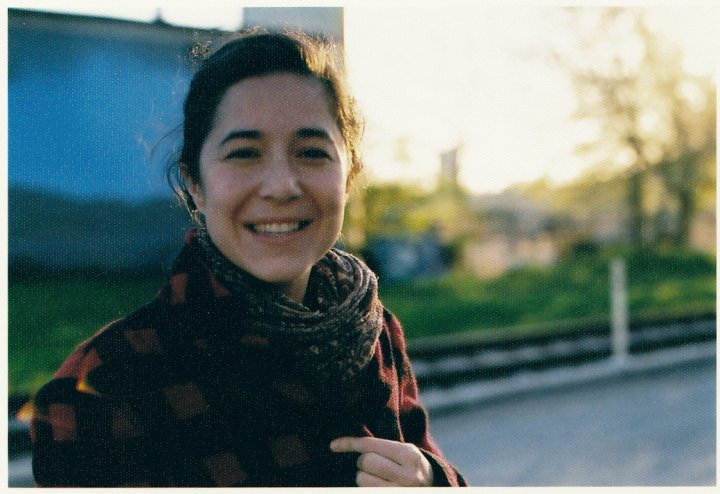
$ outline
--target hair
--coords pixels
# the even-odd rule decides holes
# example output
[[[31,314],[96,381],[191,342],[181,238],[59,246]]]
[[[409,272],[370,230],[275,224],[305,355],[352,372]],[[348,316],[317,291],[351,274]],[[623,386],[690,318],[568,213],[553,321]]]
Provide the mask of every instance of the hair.
[[[363,166],[359,148],[363,129],[361,120],[345,79],[335,45],[295,31],[270,32],[256,28],[250,31],[240,32],[223,39],[215,50],[209,50],[206,45],[196,45],[191,52],[193,56],[200,58],[199,66],[193,77],[184,103],[182,144],[179,157],[170,162],[167,169],[167,177],[169,184],[194,218],[196,208],[180,170],[181,165],[190,180],[201,185],[199,156],[203,145],[214,124],[218,106],[227,89],[236,83],[248,78],[277,73],[290,73],[315,78],[323,84],[330,103],[330,108],[342,135],[348,154],[349,168],[347,182],[347,188]]]

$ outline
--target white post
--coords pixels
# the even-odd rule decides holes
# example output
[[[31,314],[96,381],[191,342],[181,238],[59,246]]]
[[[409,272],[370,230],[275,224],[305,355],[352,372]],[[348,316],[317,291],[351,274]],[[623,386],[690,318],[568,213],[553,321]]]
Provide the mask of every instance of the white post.
[[[610,276],[611,294],[611,321],[612,339],[613,357],[616,363],[621,365],[625,363],[628,353],[628,317],[626,275],[625,261],[621,258],[614,258],[611,262]]]

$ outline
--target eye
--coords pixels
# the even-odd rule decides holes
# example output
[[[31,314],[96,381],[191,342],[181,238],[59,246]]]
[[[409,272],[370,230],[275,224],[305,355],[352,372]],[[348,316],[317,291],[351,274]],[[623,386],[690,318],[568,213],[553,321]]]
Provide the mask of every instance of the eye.
[[[331,155],[325,150],[321,148],[315,147],[308,147],[300,150],[298,154],[299,158],[316,159],[331,159]]]
[[[225,157],[225,159],[246,159],[257,158],[261,155],[258,149],[250,147],[245,147],[236,149],[228,153]]]

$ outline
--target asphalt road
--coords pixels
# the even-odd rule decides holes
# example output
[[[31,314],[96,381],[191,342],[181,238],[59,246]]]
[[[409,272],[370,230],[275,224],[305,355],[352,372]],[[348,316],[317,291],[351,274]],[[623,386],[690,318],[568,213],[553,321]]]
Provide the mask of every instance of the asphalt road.
[[[431,418],[431,429],[434,437],[447,456],[474,486],[635,486],[714,485],[716,477],[716,404],[715,365],[706,363],[685,365],[669,369],[547,391],[522,394],[450,413],[434,414]],[[10,486],[33,486],[28,456],[10,461]]]
[[[651,373],[616,378],[603,382],[523,395],[488,403],[461,411],[431,416],[431,431],[443,451],[473,486],[649,486],[714,485],[716,481],[716,373],[714,363],[688,365]]]

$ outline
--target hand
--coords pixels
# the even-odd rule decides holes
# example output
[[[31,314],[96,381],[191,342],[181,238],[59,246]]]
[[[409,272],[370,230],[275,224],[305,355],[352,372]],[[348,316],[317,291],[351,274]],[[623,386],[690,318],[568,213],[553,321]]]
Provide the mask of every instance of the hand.
[[[433,476],[432,467],[421,451],[414,444],[406,443],[371,437],[353,437],[345,436],[333,440],[330,445],[330,449],[334,452],[356,452],[361,453],[357,461],[358,472],[356,479],[357,485],[361,487],[424,486],[431,486],[433,482]]]

